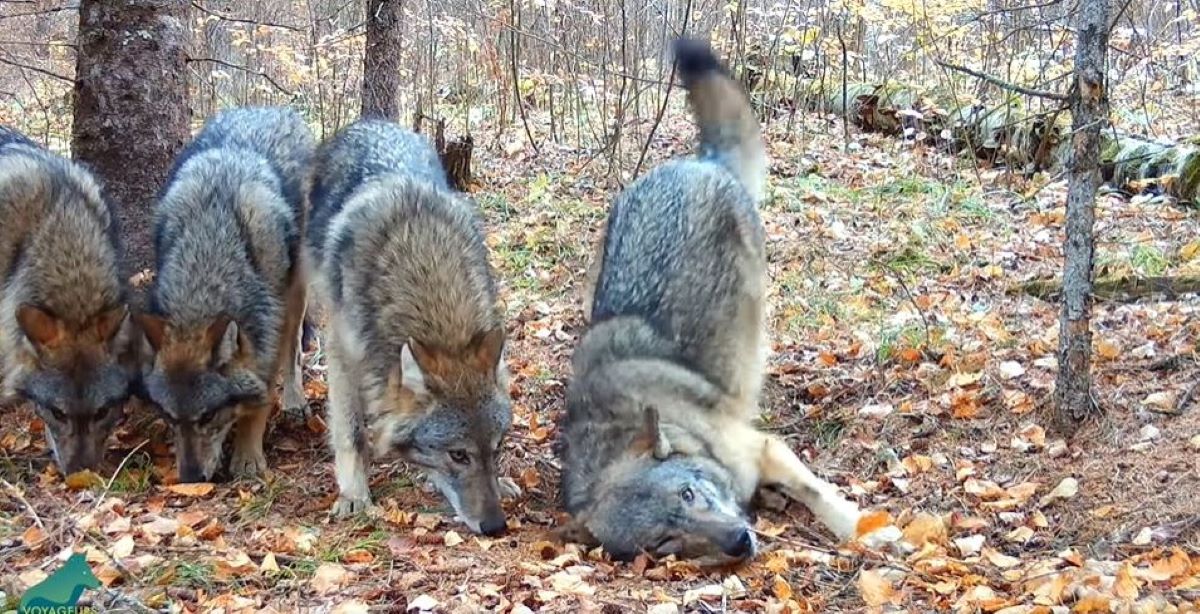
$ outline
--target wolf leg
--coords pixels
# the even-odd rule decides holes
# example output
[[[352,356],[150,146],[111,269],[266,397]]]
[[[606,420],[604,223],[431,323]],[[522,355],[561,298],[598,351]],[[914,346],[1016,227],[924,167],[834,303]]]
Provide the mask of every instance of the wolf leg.
[[[243,407],[237,421],[233,453],[230,462],[230,470],[233,475],[241,477],[256,477],[265,472],[268,466],[263,450],[263,440],[271,410],[272,404],[269,402]]]
[[[288,291],[287,310],[281,334],[280,354],[279,359],[283,374],[283,410],[288,414],[306,420],[309,414],[308,405],[303,391],[302,340],[306,298],[304,280],[299,271],[293,273],[294,278]]]
[[[843,497],[834,485],[815,476],[784,441],[772,435],[765,435],[759,463],[760,486],[778,486],[786,494],[802,503],[811,510],[818,520],[828,528],[842,541],[855,538],[858,520],[861,514],[857,505]]]
[[[364,417],[365,409],[355,381],[347,367],[345,354],[340,346],[341,340],[332,334],[327,344],[329,364],[328,373],[328,410],[330,443],[335,457],[335,475],[339,489],[339,497],[332,510],[333,515],[341,517],[368,510],[371,504],[368,480],[369,450],[366,444]]]

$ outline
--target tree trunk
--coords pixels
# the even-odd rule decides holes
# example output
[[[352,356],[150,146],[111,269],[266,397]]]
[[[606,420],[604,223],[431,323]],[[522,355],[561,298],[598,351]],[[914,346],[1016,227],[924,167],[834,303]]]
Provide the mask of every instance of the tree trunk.
[[[1094,206],[1096,193],[1101,181],[1100,171],[1101,130],[1108,118],[1106,68],[1109,10],[1109,0],[1082,0],[1078,14],[1075,86],[1071,101],[1072,111],[1071,154],[1067,165],[1068,189],[1065,226],[1063,291],[1058,359],[1059,370],[1055,396],[1059,422],[1066,431],[1073,432],[1084,420],[1098,415],[1101,411],[1092,397],[1090,316],[1093,300],[1092,292],[1094,248]]]
[[[366,43],[364,57],[361,97],[361,116],[397,121],[399,117],[399,98],[401,58],[401,29],[402,9],[401,0],[366,0]]]
[[[80,4],[72,142],[73,157],[89,165],[103,179],[107,192],[116,206],[125,249],[123,267],[128,275],[152,266],[151,228],[153,204],[175,157],[191,134],[186,74],[187,0],[82,0]]]

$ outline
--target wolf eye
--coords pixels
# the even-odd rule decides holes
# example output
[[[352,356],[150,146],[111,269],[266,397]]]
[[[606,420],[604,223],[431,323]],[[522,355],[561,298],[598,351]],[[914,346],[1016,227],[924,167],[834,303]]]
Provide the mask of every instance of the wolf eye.
[[[466,465],[470,464],[470,458],[468,454],[464,451],[458,450],[454,450],[449,453],[452,460],[459,464]]]
[[[60,422],[64,422],[68,419],[64,411],[53,405],[46,404],[42,406],[52,415],[54,419]]]
[[[689,504],[694,501],[694,494],[693,490],[689,487],[685,487],[680,493],[680,495],[684,501],[684,502]]]

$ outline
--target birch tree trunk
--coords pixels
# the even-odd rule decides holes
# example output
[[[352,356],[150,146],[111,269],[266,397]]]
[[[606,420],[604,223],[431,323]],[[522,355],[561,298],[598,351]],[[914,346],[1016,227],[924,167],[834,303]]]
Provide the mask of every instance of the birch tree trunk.
[[[1108,42],[1109,0],[1081,0],[1077,16],[1076,81],[1071,101],[1072,113],[1071,154],[1067,165],[1068,187],[1065,228],[1063,289],[1058,358],[1059,369],[1055,397],[1059,422],[1065,432],[1074,432],[1084,421],[1102,413],[1092,395],[1090,318],[1093,302],[1092,290],[1094,249],[1094,212],[1095,198],[1101,179],[1099,170],[1101,131],[1107,122],[1108,106],[1106,75],[1106,54]]]

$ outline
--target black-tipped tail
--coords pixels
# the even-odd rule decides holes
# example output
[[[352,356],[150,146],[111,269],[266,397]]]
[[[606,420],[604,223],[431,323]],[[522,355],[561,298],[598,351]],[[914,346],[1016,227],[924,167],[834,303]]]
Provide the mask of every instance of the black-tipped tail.
[[[677,64],[677,72],[685,86],[689,87],[698,80],[713,74],[727,75],[727,71],[714,54],[708,43],[694,39],[680,38],[673,43],[673,51]]]
[[[674,41],[676,71],[688,91],[690,103],[700,132],[699,157],[722,164],[737,178],[756,201],[762,199],[767,168],[766,153],[758,123],[745,92],[716,57],[707,43],[685,38]]]

